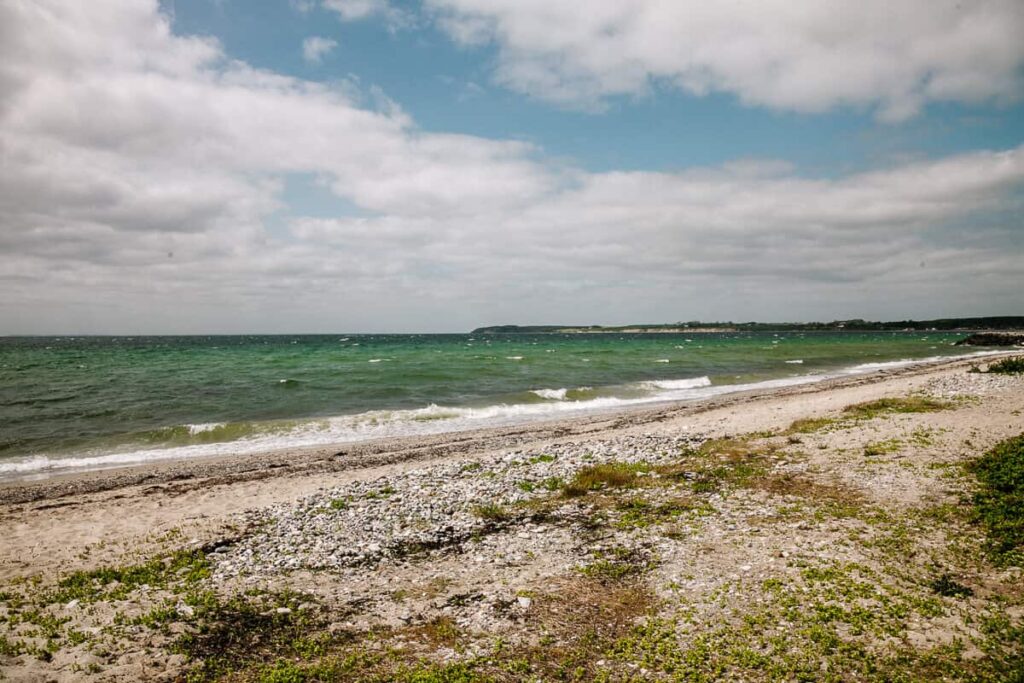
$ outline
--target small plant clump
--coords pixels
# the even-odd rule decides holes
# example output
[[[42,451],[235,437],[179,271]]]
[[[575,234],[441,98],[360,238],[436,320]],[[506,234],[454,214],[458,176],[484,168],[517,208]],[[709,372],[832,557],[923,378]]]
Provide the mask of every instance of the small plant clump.
[[[1001,360],[990,365],[987,370],[988,373],[1005,374],[1024,374],[1024,356],[1018,356]]]
[[[619,502],[617,509],[622,513],[616,525],[622,528],[644,528],[673,519],[689,511],[693,510],[695,506],[690,501],[682,500],[674,500],[658,503],[651,503],[639,497]]]
[[[967,597],[973,595],[972,589],[956,581],[948,573],[944,573],[934,579],[929,584],[930,588],[936,593],[945,597]]]
[[[652,565],[650,561],[640,553],[630,548],[616,546],[606,550],[602,550],[595,553],[595,562],[579,567],[578,571],[584,576],[602,582],[617,582],[641,575],[650,569]]]
[[[819,431],[836,423],[836,419],[822,417],[820,418],[804,418],[794,421],[788,428],[785,433],[788,435],[809,434]]]
[[[884,398],[848,406],[844,409],[844,413],[854,418],[861,419],[871,419],[888,413],[912,413],[933,412],[947,409],[953,407],[951,402],[927,397],[912,396],[901,398]]]
[[[868,443],[864,448],[864,455],[869,457],[883,455],[899,451],[902,444],[898,439],[889,439],[887,440]]]
[[[508,510],[496,503],[489,503],[476,506],[472,512],[479,518],[489,522],[502,522],[508,520],[511,516]]]
[[[643,463],[630,464],[613,462],[585,467],[577,471],[573,479],[563,485],[562,492],[565,497],[580,497],[590,492],[608,488],[629,488],[636,485],[638,473],[650,471],[650,467]]]

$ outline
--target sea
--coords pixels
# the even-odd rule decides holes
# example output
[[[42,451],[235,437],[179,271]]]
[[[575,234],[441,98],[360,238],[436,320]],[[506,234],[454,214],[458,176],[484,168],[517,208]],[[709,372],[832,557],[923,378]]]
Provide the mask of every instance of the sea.
[[[505,425],[675,401],[692,401],[735,391],[802,384],[979,352],[952,344],[963,335],[937,332],[747,332],[671,334],[365,334],[236,336],[0,337],[0,479],[40,478],[76,470],[97,469],[162,460],[241,454]]]

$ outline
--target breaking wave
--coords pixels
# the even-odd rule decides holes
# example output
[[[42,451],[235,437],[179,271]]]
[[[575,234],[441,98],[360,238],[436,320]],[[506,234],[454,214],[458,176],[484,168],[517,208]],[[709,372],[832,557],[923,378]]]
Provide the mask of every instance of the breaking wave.
[[[784,387],[950,359],[949,355],[928,358],[865,363],[825,373],[808,374],[748,383],[714,383],[709,376],[645,381],[621,386],[537,389],[508,397],[506,401],[477,406],[443,406],[432,404],[417,409],[381,410],[318,419],[217,422],[176,425],[124,436],[120,445],[104,451],[82,451],[69,458],[56,455],[37,455],[0,462],[0,478],[43,477],[72,470],[99,469],[164,460],[259,453],[287,449],[299,449],[390,437],[436,434],[540,420],[571,414],[585,414],[661,402],[695,400],[742,391]],[[989,355],[997,352],[978,352],[961,358]]]

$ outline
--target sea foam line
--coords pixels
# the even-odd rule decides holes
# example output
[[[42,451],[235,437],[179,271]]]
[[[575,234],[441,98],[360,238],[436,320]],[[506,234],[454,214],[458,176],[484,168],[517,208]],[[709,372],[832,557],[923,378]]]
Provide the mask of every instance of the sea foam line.
[[[89,453],[74,457],[39,455],[0,462],[0,478],[38,478],[65,471],[101,469],[156,461],[187,459],[226,455],[245,455],[292,448],[297,449],[389,437],[428,435],[492,426],[500,426],[573,414],[585,414],[658,403],[700,399],[743,391],[779,388],[815,383],[841,377],[955,359],[965,359],[1005,353],[1001,351],[983,351],[959,356],[941,356],[859,364],[828,373],[811,374],[750,383],[714,385],[709,377],[646,381],[623,387],[649,391],[645,395],[626,397],[604,396],[582,400],[566,400],[569,389],[534,389],[533,394],[552,400],[540,403],[497,404],[480,407],[454,407],[432,404],[419,409],[370,411],[358,414],[300,422],[291,430],[254,430],[253,434],[232,441],[135,450],[115,453]],[[227,426],[220,423],[187,425],[191,435]]]

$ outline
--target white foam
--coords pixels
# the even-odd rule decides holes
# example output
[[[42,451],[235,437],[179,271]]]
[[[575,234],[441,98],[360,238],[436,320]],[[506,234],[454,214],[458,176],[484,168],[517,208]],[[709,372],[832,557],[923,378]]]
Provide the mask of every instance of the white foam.
[[[916,359],[907,358],[893,361],[863,363],[842,370],[839,374],[860,374],[883,370],[906,367],[914,365],[921,365],[956,359],[966,359],[1000,354],[1004,351],[980,351],[957,356],[934,356]]]
[[[532,393],[542,398],[557,400],[563,400],[566,398],[567,390],[566,388],[562,388],[558,389],[545,389],[531,390]]]
[[[724,394],[750,390],[762,390],[814,383],[833,378],[956,358],[968,358],[1005,353],[1001,351],[984,351],[971,354],[861,364],[829,373],[803,375],[750,383],[713,385],[709,377],[649,381],[621,387],[623,396],[607,396],[583,400],[568,400],[569,392],[565,389],[538,389],[532,393],[555,400],[525,404],[499,404],[477,407],[450,407],[433,404],[413,410],[381,410],[295,423],[285,426],[267,423],[268,429],[255,430],[249,435],[233,441],[147,449],[113,453],[82,453],[74,457],[39,455],[0,461],[0,477],[43,477],[68,470],[99,469],[163,460],[185,459],[223,455],[242,455],[285,449],[295,449],[398,436],[409,436],[461,431],[486,426],[501,426],[574,413],[592,413],[661,402],[703,399]],[[192,434],[219,428],[219,423],[203,423],[187,426]]]
[[[788,360],[784,361],[785,363],[790,364],[803,364],[804,361],[801,359],[796,359],[792,360]]]
[[[187,425],[188,429],[190,435],[194,435],[215,430],[226,426],[226,423],[220,422],[216,423],[211,423],[191,424]]]
[[[506,359],[511,360],[522,360],[524,356],[507,356]]]
[[[646,388],[652,389],[675,390],[708,387],[712,385],[710,378],[706,376],[701,377],[671,380],[658,380],[643,382],[642,386]]]

